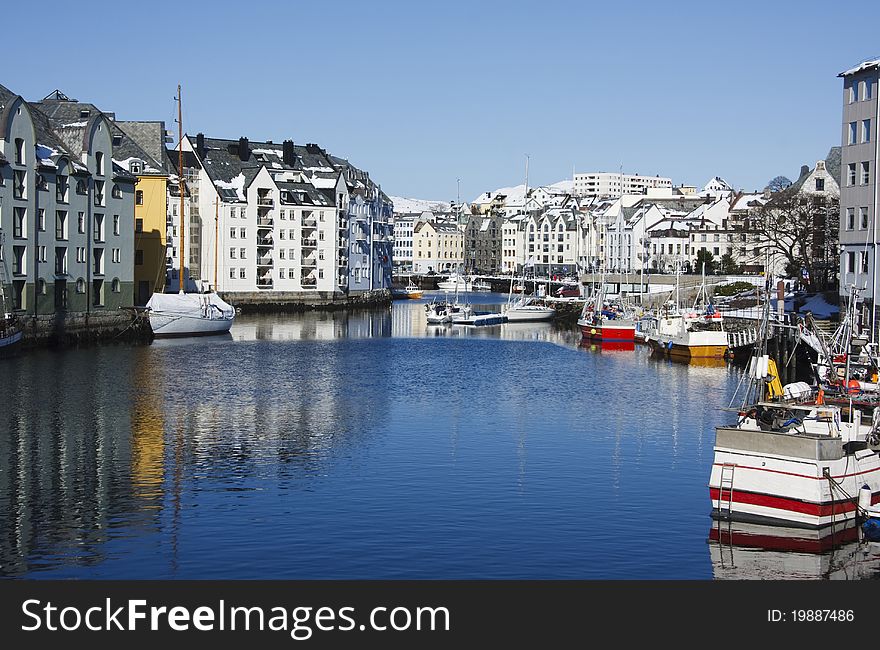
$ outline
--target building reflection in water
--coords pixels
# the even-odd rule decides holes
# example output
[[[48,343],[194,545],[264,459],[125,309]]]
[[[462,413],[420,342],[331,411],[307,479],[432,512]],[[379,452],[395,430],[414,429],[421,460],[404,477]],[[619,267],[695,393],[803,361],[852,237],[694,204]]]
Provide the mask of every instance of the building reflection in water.
[[[710,530],[708,544],[715,579],[755,580],[807,579],[857,580],[880,577],[880,545],[862,540],[859,527],[847,522],[821,530],[812,530],[736,522],[714,521]]]

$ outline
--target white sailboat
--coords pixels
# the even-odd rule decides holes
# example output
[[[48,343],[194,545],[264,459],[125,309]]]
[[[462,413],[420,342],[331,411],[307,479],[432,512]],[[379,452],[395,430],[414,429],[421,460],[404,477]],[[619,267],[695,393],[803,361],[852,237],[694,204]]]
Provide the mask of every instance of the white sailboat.
[[[438,282],[438,289],[445,291],[459,291],[468,292],[472,290],[472,280],[456,271],[450,274],[447,280]]]
[[[235,316],[235,309],[221,298],[216,292],[202,293],[185,293],[184,288],[185,269],[184,244],[184,182],[183,169],[181,87],[178,85],[179,163],[178,191],[180,199],[180,242],[178,248],[180,255],[179,288],[178,293],[153,294],[146,306],[151,328],[155,337],[180,337],[219,334],[229,332]],[[215,288],[216,286],[216,262],[215,264]]]
[[[523,255],[524,259],[522,285],[522,292],[514,299],[514,277],[511,275],[511,284],[507,304],[502,307],[502,314],[510,322],[547,321],[552,320],[557,313],[554,308],[536,303],[534,296],[526,296],[525,291],[525,268],[534,268],[534,258],[525,259],[525,244],[524,242]],[[527,204],[528,194],[528,158],[527,156],[524,204],[524,209]]]

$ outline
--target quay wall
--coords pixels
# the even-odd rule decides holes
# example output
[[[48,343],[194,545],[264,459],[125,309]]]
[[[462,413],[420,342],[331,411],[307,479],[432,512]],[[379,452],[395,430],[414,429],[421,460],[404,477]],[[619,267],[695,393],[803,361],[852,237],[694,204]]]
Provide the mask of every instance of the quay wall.
[[[145,314],[131,309],[121,309],[113,311],[87,313],[83,312],[19,317],[23,334],[21,345],[25,347],[59,347],[102,342],[147,342],[152,340],[152,332]]]
[[[278,313],[377,307],[390,305],[391,301],[391,293],[389,288],[348,295],[340,292],[324,292],[320,291],[302,292],[219,292],[220,297],[243,313]]]

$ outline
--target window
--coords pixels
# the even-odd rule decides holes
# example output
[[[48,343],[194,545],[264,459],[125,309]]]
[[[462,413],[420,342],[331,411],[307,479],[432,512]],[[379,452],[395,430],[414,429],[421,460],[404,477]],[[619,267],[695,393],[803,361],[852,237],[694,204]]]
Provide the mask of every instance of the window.
[[[868,229],[868,207],[860,207],[860,229]]]
[[[244,268],[240,268],[239,273],[239,278],[242,279],[246,279],[246,269]]]
[[[824,179],[822,178],[816,178],[815,181],[815,187],[816,191],[824,191]]]
[[[17,207],[13,211],[13,238],[27,238],[26,223],[26,209]]]
[[[96,243],[104,242],[103,215],[104,214],[94,214],[94,223],[93,236]]]
[[[285,279],[285,270],[284,268],[280,268],[279,271],[279,278],[281,279]]]
[[[848,166],[847,181],[847,185],[852,186],[856,184],[856,163],[849,163]]]
[[[25,275],[26,259],[25,254],[26,246],[13,246],[13,274],[18,275]]]
[[[45,219],[45,209],[38,209],[38,224],[37,224],[39,232],[45,232],[46,228]]]
[[[76,252],[76,263],[84,263],[86,260],[86,251],[85,247],[77,247]]]
[[[855,272],[856,261],[856,257],[855,252],[847,252],[847,267],[846,271],[849,273]]]
[[[854,230],[855,226],[855,208],[847,208],[846,227],[847,230]]]
[[[78,234],[85,234],[85,213],[79,211],[78,216]]]
[[[244,228],[240,228],[239,235],[240,233],[240,238],[245,239],[246,239],[246,229]]]
[[[286,239],[286,231],[284,230],[280,230],[279,233],[279,239],[283,240]]]
[[[47,291],[46,290],[46,283],[44,279],[40,278],[38,281],[37,286],[37,290],[40,295],[46,295]]]
[[[112,248],[112,263],[119,263],[120,261],[121,252],[119,248]],[[136,253],[141,252],[141,259],[143,256],[142,251],[136,251]]]
[[[849,103],[853,103],[858,101],[859,92],[858,87],[858,82],[854,80],[850,84]]]
[[[229,275],[230,279],[235,279],[236,275],[236,269],[234,268],[230,268],[230,270]]]
[[[861,273],[866,274],[868,273],[868,261],[869,257],[867,252],[861,252]]]
[[[95,187],[94,204],[97,206],[105,206],[104,185],[104,181],[99,181],[95,180]]]
[[[67,202],[68,185],[68,177],[63,175],[58,175],[56,178],[56,202],[65,203]]]
[[[96,171],[97,175],[104,176],[104,153],[99,151],[95,153],[96,167]]]
[[[857,122],[849,122],[849,131],[848,144],[852,145],[857,143]]]
[[[293,240],[295,236],[295,230],[291,229],[288,231],[289,237],[289,239]]]
[[[15,165],[25,165],[24,154],[24,140],[21,138],[15,138]]]
[[[42,245],[38,247],[38,262],[47,262],[47,255],[46,246]]]
[[[231,227],[230,230],[230,238],[236,238],[236,233],[237,231],[235,227]]]
[[[85,283],[83,279],[79,278],[76,282],[76,293],[81,294],[85,293]]]
[[[143,191],[141,190],[136,190],[135,195],[135,201],[136,205],[143,205]]]
[[[862,96],[864,100],[870,100],[872,96],[872,85],[873,85],[871,80],[867,80],[863,82]]]
[[[241,207],[239,212],[240,216],[240,218],[244,219],[246,215],[246,208],[242,207]]]
[[[26,172],[23,170],[15,170],[13,173],[13,197],[17,199],[27,199],[26,184]]]
[[[97,248],[93,250],[93,262],[94,260],[93,271],[94,273],[99,275],[104,273],[104,248]]]
[[[57,240],[68,240],[67,219],[67,212],[59,209],[56,213],[56,234],[55,236]]]
[[[111,192],[111,196],[116,199],[121,199],[122,197],[121,187],[117,184],[113,184],[112,187]]]
[[[236,253],[237,249],[233,247],[234,248],[230,248],[230,259],[236,259]]]
[[[285,259],[285,249],[279,249],[279,259]]]
[[[120,219],[119,215],[113,215],[113,235],[120,235]],[[141,227],[142,225],[142,220],[137,219],[136,222],[141,221]]]
[[[866,185],[870,184],[870,161],[866,161],[861,164],[862,173],[861,178],[861,184]]]
[[[88,186],[88,181],[85,179],[78,179],[76,186],[76,194],[83,195],[87,194]]]
[[[68,270],[67,265],[67,247],[55,247],[55,275],[66,275]]]
[[[246,259],[246,249],[244,248],[240,248],[240,259]]]
[[[121,289],[121,284],[119,279],[115,277],[112,281],[111,286],[111,291],[114,293],[119,293]]]
[[[135,218],[135,233],[143,233],[143,218]],[[119,234],[115,224],[114,231],[115,229],[115,234]]]
[[[863,119],[862,122],[862,135],[861,142],[866,143],[870,142],[871,119]]]
[[[143,162],[136,160],[132,160],[129,165],[129,171],[133,174],[138,175],[142,173],[143,167]]]

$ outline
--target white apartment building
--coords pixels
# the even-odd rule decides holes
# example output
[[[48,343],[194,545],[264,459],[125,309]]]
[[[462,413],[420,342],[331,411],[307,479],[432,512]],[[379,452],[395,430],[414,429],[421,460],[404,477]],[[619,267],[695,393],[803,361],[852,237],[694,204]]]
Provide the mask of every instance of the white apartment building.
[[[671,178],[655,176],[644,176],[636,174],[632,174],[601,172],[575,173],[573,193],[578,196],[617,197],[627,194],[646,194],[649,189],[664,188],[672,189],[672,182]]]
[[[395,214],[393,218],[393,259],[395,270],[402,271],[412,271],[413,267],[413,233],[416,223],[422,218],[422,214],[410,213],[405,214]]]

